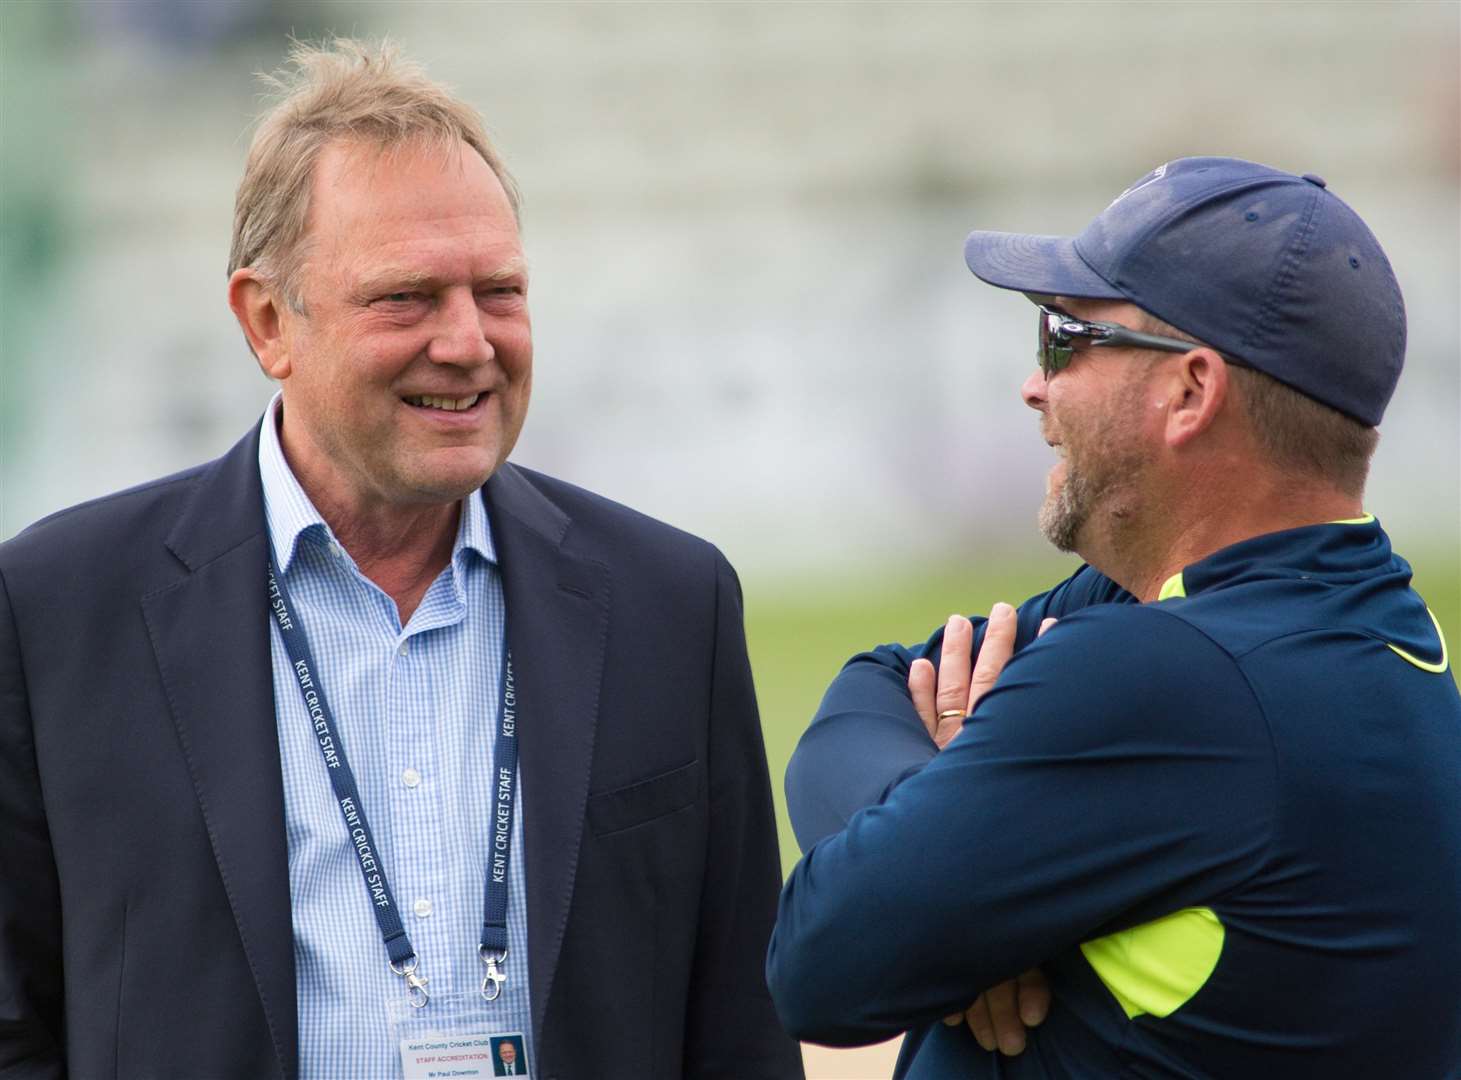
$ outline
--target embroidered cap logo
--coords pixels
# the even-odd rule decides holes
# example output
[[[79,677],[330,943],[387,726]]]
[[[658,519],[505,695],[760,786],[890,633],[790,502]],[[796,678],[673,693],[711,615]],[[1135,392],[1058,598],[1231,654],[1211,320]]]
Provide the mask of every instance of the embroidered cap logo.
[[[1107,210],[1119,203],[1129,195],[1156,182],[1165,176],[1169,163],[1164,163],[1156,168],[1150,175],[1122,192],[1108,205]]]

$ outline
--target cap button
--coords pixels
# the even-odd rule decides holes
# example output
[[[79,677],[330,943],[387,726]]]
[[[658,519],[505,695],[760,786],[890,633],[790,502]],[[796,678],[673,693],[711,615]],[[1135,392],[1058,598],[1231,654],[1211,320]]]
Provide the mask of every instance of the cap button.
[[[1326,181],[1321,177],[1311,173],[1303,174],[1302,179],[1322,189],[1327,187]]]

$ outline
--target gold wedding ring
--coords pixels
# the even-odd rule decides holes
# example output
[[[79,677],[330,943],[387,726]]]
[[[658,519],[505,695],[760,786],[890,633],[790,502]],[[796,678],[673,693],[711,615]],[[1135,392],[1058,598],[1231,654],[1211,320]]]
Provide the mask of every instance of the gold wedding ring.
[[[937,715],[937,719],[941,722],[949,718],[958,717],[962,718],[967,715],[965,711],[961,709],[950,709],[941,711]]]

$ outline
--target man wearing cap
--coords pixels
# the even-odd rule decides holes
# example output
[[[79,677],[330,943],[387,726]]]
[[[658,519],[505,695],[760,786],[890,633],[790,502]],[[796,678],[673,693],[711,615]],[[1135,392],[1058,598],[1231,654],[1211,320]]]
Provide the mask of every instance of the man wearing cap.
[[[1020,390],[1058,455],[1039,520],[1046,537],[1088,563],[1051,591],[973,622],[956,617],[920,647],[885,646],[854,658],[832,684],[787,773],[789,806],[805,855],[784,888],[767,973],[782,1021],[799,1037],[834,1044],[868,1043],[908,1030],[898,1076],[1453,1077],[1461,1066],[1461,705],[1440,631],[1361,494],[1377,426],[1400,373],[1406,336],[1402,299],[1384,252],[1361,219],[1319,180],[1227,158],[1172,161],[1135,183],[1074,239],[974,232],[965,250],[970,269],[989,284],[1026,293],[1039,307],[1040,365]]]

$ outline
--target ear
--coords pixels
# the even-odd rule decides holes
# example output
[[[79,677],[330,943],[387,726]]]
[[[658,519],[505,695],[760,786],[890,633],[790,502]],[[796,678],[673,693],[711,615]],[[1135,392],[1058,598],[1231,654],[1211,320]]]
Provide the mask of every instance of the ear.
[[[293,314],[275,288],[252,268],[245,267],[237,270],[230,277],[227,293],[228,302],[263,372],[271,379],[283,381],[292,371],[288,346],[288,336],[284,333],[287,321]]]
[[[1227,364],[1214,350],[1200,347],[1178,357],[1169,385],[1169,397],[1164,436],[1168,448],[1180,448],[1210,428],[1224,408],[1230,388]]]

